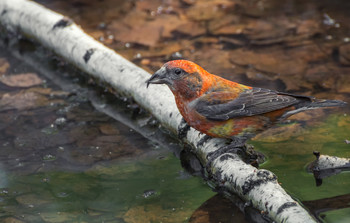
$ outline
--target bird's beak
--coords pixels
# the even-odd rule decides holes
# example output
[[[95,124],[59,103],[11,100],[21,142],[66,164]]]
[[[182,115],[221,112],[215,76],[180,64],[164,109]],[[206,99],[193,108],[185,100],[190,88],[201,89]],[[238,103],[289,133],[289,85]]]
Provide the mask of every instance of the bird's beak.
[[[165,67],[162,67],[151,76],[151,78],[146,81],[147,85],[147,89],[149,85],[150,84],[165,84],[169,85],[171,82],[167,77],[167,72]]]

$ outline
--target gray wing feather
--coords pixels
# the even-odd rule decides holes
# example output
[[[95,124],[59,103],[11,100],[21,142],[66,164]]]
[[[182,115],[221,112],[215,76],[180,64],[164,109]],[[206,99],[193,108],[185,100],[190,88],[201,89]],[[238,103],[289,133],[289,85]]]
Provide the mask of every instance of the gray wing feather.
[[[252,116],[266,113],[293,105],[299,103],[300,101],[297,97],[301,96],[294,97],[293,95],[281,93],[274,91],[266,89],[260,88],[254,88],[241,93],[239,97],[234,100],[227,102],[222,103],[218,100],[214,101],[203,100],[205,96],[198,98],[195,103],[194,108],[199,113],[205,117],[211,120],[216,120],[220,121],[227,120],[233,118],[247,116]]]

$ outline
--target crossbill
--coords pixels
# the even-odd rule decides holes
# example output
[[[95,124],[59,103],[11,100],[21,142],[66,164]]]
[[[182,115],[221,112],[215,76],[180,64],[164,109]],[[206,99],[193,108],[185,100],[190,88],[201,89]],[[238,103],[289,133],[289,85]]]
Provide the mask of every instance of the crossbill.
[[[315,99],[314,97],[298,95],[261,88],[248,86],[227,80],[218,76],[211,74],[198,65],[190,61],[184,60],[174,60],[166,63],[147,80],[147,88],[149,84],[165,84],[169,87],[173,94],[178,108],[185,121],[193,128],[212,137],[229,138],[244,144],[246,140],[252,137],[258,133],[287,118],[292,115],[306,110],[324,107],[332,107],[345,106],[347,103],[339,100],[333,100]]]

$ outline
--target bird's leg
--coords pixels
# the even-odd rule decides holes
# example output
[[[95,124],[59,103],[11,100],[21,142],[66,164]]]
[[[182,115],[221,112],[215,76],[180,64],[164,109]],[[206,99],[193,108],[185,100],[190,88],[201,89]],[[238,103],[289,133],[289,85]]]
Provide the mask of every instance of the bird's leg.
[[[247,137],[231,137],[232,140],[229,145],[230,146],[241,148],[245,147],[245,144],[248,139]]]
[[[207,163],[205,167],[205,168],[209,173],[209,169],[214,160],[221,156],[223,159],[228,156],[222,156],[223,155],[225,154],[229,156],[231,154],[237,154],[241,157],[243,161],[257,168],[259,167],[259,164],[264,162],[265,161],[265,157],[262,153],[255,151],[253,146],[245,143],[245,142],[251,137],[248,136],[244,137],[233,137],[231,142],[227,145],[207,155]]]
[[[186,137],[188,132],[190,129],[190,127],[184,119],[183,117],[180,124],[178,127],[178,137],[180,140]]]
[[[207,157],[207,163],[205,167],[208,173],[209,168],[214,160],[216,160],[216,159],[224,154],[237,154],[242,156],[243,155],[246,153],[246,148],[245,143],[246,139],[244,138],[240,138],[234,137],[230,143],[231,144],[226,145],[215,151],[208,154]]]

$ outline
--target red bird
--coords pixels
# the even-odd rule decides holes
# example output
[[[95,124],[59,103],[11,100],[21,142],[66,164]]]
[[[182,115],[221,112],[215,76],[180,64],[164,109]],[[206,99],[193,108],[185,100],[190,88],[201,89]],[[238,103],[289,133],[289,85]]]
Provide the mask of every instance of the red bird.
[[[212,137],[229,138],[244,144],[246,140],[276,123],[292,115],[302,111],[324,107],[330,107],[345,106],[346,102],[335,100],[330,100],[316,99],[312,97],[279,92],[267,89],[247,86],[227,80],[218,76],[211,74],[198,65],[190,61],[184,60],[175,60],[165,63],[147,82],[147,88],[149,84],[166,84],[174,94],[177,106],[185,121],[193,128]]]

